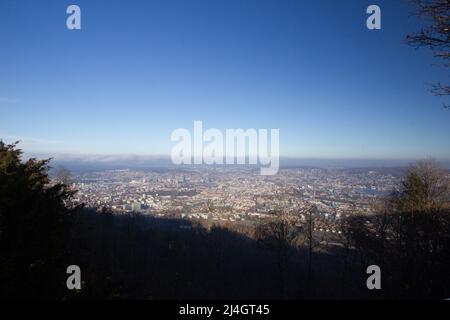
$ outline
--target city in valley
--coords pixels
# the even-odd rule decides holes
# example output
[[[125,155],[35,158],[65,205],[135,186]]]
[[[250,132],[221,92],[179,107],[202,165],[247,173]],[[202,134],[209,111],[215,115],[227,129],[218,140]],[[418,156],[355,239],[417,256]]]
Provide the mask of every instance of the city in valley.
[[[205,166],[158,170],[107,170],[74,174],[74,187],[77,191],[74,201],[99,210],[106,208],[115,214],[136,213],[158,217],[187,219],[205,224],[245,224],[250,225],[270,218],[279,213],[295,215],[304,221],[306,217],[302,210],[308,206],[314,205],[317,209],[314,213],[314,227],[317,232],[340,234],[338,226],[341,219],[353,214],[370,214],[374,209],[375,204],[385,195],[389,194],[399,183],[401,169],[335,169],[311,168],[281,168],[279,174],[272,176],[262,176],[255,168],[237,167],[209,167]]]

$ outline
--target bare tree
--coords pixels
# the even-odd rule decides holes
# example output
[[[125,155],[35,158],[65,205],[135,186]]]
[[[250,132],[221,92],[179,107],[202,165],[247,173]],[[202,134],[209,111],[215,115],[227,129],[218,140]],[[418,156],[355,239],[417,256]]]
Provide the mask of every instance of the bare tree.
[[[281,211],[276,213],[272,219],[258,226],[256,230],[256,237],[260,243],[261,243],[276,255],[277,265],[279,276],[280,294],[284,297],[286,293],[286,271],[288,263],[290,249],[296,237],[296,232],[295,225],[296,217]]]
[[[317,207],[314,205],[309,205],[303,209],[303,214],[306,218],[304,226],[304,239],[307,244],[308,250],[308,260],[307,283],[307,291],[309,295],[311,293],[312,273],[312,268],[313,254],[315,245],[314,236],[314,215],[317,214]]]
[[[418,163],[410,167],[400,187],[392,192],[385,202],[376,209],[376,213],[372,215],[357,215],[347,218],[344,235],[362,256],[363,264],[375,263],[385,270],[389,284],[385,289],[387,294],[400,295],[406,298],[442,297],[450,284],[448,273],[450,237],[450,205],[449,180],[446,172],[433,160],[426,160]]]
[[[450,0],[409,0],[415,8],[413,14],[414,15],[422,19],[426,24],[420,31],[408,35],[406,40],[408,44],[416,48],[427,47],[432,50],[436,58],[443,60],[442,66],[446,67],[446,68],[450,66],[450,28],[449,24],[450,20]],[[437,96],[446,96],[450,95],[450,86],[439,82],[431,85],[430,91]],[[444,107],[450,108],[449,104]]]
[[[404,212],[428,212],[434,210],[438,210],[445,209],[448,205],[450,190],[449,180],[446,176],[445,172],[434,159],[419,162],[409,168],[406,177],[403,182],[400,190],[394,191],[391,200],[397,209]]]

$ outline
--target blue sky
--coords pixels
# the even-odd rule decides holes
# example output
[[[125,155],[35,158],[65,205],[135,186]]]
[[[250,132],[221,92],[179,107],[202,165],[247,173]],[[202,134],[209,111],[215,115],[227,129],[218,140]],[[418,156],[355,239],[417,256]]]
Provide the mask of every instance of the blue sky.
[[[21,138],[23,150],[33,153],[116,154],[169,154],[172,146],[169,135],[177,128],[193,129],[193,120],[202,120],[205,128],[280,128],[280,155],[293,157],[394,159],[435,157],[441,159],[450,159],[450,112],[441,107],[446,100],[429,95],[424,83],[448,79],[448,70],[432,66],[437,62],[427,49],[415,50],[403,43],[407,34],[420,28],[416,20],[409,16],[410,7],[404,1],[322,0],[286,1],[246,0],[132,1],[54,0],[44,1],[0,0],[0,137],[7,141]],[[382,12],[382,31],[371,31],[366,28],[366,8],[371,4],[380,5]],[[80,5],[82,13],[82,30],[69,31],[66,27],[66,7],[71,4]]]

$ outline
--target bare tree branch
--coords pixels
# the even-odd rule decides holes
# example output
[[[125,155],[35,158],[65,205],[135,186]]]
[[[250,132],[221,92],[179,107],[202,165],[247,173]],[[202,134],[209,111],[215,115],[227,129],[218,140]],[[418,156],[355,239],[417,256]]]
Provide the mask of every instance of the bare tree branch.
[[[407,36],[406,40],[407,44],[415,48],[426,47],[431,49],[435,57],[443,61],[441,66],[446,68],[450,66],[449,60],[450,60],[450,0],[408,0],[415,7],[413,15],[422,19],[427,24],[419,32],[413,33]],[[437,96],[446,96],[450,95],[450,86],[439,82],[430,86],[430,92]],[[448,105],[444,105],[445,108],[450,108]]]

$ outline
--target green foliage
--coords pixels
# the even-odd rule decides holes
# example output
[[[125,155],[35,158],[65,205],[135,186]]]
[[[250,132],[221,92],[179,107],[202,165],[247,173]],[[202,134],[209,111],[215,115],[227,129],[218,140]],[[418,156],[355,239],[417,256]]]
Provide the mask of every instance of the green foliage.
[[[33,158],[26,161],[21,161],[22,151],[17,148],[17,143],[7,145],[0,140],[0,297],[56,297],[61,282],[65,277],[65,267],[63,261],[65,257],[71,218],[74,211],[67,205],[73,195],[73,191],[68,190],[66,186],[61,184],[51,184],[48,174],[50,160],[37,160]]]

